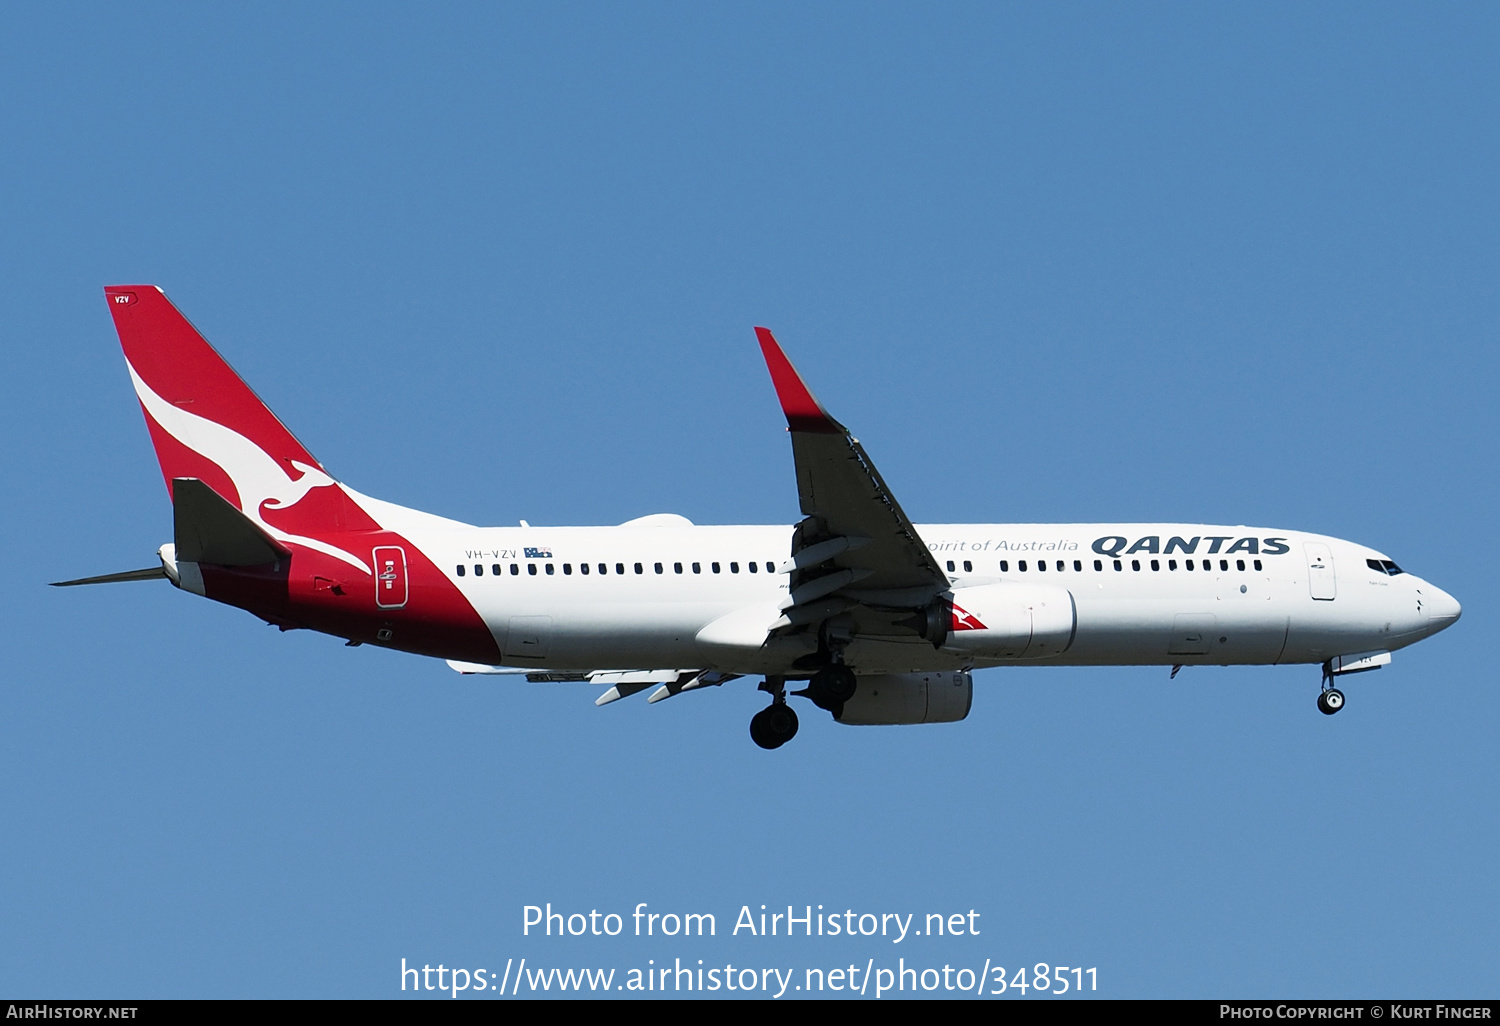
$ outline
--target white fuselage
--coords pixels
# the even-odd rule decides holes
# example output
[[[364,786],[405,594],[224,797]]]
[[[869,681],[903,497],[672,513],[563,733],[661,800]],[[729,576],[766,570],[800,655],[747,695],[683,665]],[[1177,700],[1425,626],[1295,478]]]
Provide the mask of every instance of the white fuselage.
[[[948,575],[956,604],[964,601],[965,590],[1005,582],[1035,586],[1071,598],[1072,630],[1057,652],[1008,657],[933,645],[914,637],[858,638],[845,657],[860,672],[924,671],[1027,663],[1060,665],[1321,663],[1338,656],[1402,648],[1454,622],[1460,607],[1447,593],[1410,574],[1372,569],[1367,560],[1384,561],[1383,553],[1350,542],[1301,532],[1180,524],[1070,525],[918,525],[919,534]],[[695,526],[677,517],[652,517],[644,523],[602,528],[439,528],[410,532],[412,539],[451,579],[484,619],[509,665],[570,669],[617,667],[707,667],[734,673],[784,673],[800,650],[756,643],[787,598],[788,577],[778,571],[790,552],[792,528],[776,526]]]

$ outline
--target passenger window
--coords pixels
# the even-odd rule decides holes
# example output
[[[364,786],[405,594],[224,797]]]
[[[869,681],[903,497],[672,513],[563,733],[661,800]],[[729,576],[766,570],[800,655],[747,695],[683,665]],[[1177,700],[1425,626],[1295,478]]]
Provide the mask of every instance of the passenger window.
[[[698,562],[692,562],[692,572],[695,574],[701,574],[701,564]]]
[[[474,564],[474,574],[476,577],[483,576],[483,566],[480,564]]]
[[[597,564],[598,573],[601,575],[607,575],[608,565],[604,563]]]
[[[946,569],[950,572],[955,572],[955,562],[949,559],[946,563]]]
[[[1140,561],[1137,559],[1131,561],[1133,571],[1139,571],[1141,568]]]
[[[1228,570],[1228,561],[1224,559],[1220,559],[1220,568],[1221,572]]]
[[[1075,572],[1082,572],[1083,567],[1081,560],[1074,560],[1074,568]]]
[[[1056,570],[1060,572],[1065,570],[1065,561],[1058,560],[1056,564]]]
[[[459,578],[465,576],[466,571],[464,565],[458,565],[456,568],[456,574]]]
[[[493,576],[502,576],[502,567],[499,563],[491,565],[491,572]]]
[[[1262,570],[1262,564],[1261,560],[1256,559],[1253,563],[1254,568],[1257,572]]]
[[[1115,571],[1122,571],[1122,561],[1116,558],[1113,562],[1113,566]]]
[[[712,562],[711,565],[711,571],[715,574],[721,573],[720,562]]]
[[[1185,566],[1186,570],[1191,571],[1195,570],[1195,561],[1192,559],[1187,559],[1185,562]]]
[[[999,567],[1002,573],[1009,573],[1008,560],[1000,560]]]
[[[572,575],[572,565],[569,563],[564,563],[563,566],[563,571],[564,575]]]
[[[554,575],[554,564],[548,563],[545,567],[546,575]]]
[[[730,569],[731,573],[736,574],[740,572],[739,564],[736,562],[730,562]]]
[[[1096,572],[1102,571],[1102,561],[1097,559],[1093,561],[1093,567]]]
[[[1238,571],[1243,571],[1247,568],[1243,559],[1236,560],[1237,566]]]
[[[654,572],[659,575],[663,573],[663,564],[657,561],[654,565]]]
[[[681,562],[674,562],[674,573],[679,574],[683,573],[683,566]]]
[[[1038,560],[1036,565],[1039,572],[1045,572],[1047,569],[1047,564],[1046,560]]]
[[[635,574],[640,575],[644,573],[643,564],[639,562],[634,564],[634,570]]]
[[[1177,568],[1177,560],[1168,560],[1168,567],[1169,571],[1175,571]]]
[[[754,573],[758,572],[758,566],[756,562],[752,561],[747,564],[747,568],[750,573]]]
[[[1018,570],[1021,572],[1027,572],[1027,561],[1023,560],[1018,560]]]
[[[1160,565],[1159,560],[1153,558],[1150,562],[1151,570],[1154,572],[1158,572],[1160,569]]]
[[[537,574],[536,564],[532,563],[527,563],[528,570],[528,574],[534,576]]]
[[[615,566],[615,573],[618,575],[625,575],[625,565],[622,563],[616,563]]]
[[[512,563],[510,566],[510,572],[512,576],[519,575],[519,568],[518,564]]]
[[[972,572],[972,562],[967,560],[963,562],[964,572]]]

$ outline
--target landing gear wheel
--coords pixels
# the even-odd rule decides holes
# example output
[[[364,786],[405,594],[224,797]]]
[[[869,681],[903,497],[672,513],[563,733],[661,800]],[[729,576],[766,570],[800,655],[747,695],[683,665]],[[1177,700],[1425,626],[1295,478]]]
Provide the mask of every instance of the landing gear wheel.
[[[752,717],[750,724],[751,739],[760,747],[770,750],[778,748],[788,742],[796,735],[799,725],[795,712],[783,701],[777,701]]]
[[[1335,688],[1329,688],[1320,694],[1317,704],[1320,711],[1327,715],[1331,715],[1339,711],[1345,703],[1345,697],[1342,692]]]

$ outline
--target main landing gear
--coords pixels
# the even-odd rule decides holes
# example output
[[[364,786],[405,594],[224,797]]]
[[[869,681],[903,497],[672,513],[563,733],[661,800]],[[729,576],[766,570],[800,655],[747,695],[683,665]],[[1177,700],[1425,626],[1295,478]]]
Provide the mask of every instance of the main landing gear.
[[[1323,669],[1322,689],[1317,702],[1318,709],[1326,715],[1331,715],[1339,711],[1345,705],[1345,697],[1342,692],[1333,686],[1332,662],[1324,664]]]
[[[784,677],[768,676],[759,688],[773,695],[773,703],[753,717],[750,726],[751,738],[762,748],[774,750],[793,738],[798,730],[798,719],[794,710],[788,705]],[[838,718],[842,713],[846,702],[852,698],[857,690],[858,682],[854,671],[841,663],[835,663],[817,671],[810,679],[806,689],[792,693],[799,697],[807,697],[816,705]]]
[[[795,711],[787,704],[784,678],[768,676],[759,689],[770,693],[773,697],[772,704],[753,716],[750,723],[750,735],[755,744],[764,749],[776,749],[788,742],[796,735],[799,725]]]

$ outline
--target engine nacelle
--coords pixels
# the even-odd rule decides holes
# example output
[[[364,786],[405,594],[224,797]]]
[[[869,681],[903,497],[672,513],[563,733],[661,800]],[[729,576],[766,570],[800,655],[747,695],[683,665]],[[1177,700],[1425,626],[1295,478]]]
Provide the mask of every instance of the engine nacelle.
[[[845,704],[836,719],[841,723],[852,725],[885,725],[954,722],[962,720],[968,715],[972,702],[972,680],[968,671],[938,671],[925,673],[859,675],[855,693]]]
[[[944,650],[984,658],[1041,658],[1058,655],[1068,649],[1076,632],[1076,609],[1071,593],[1061,586],[1015,582],[1002,582],[955,590],[949,599],[952,610],[951,629],[942,646]]]

